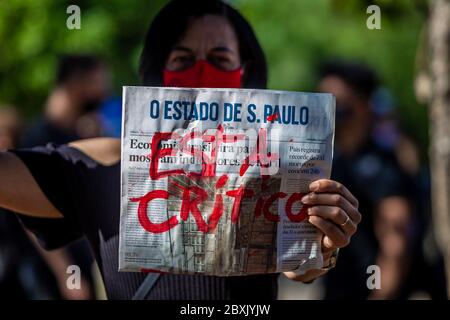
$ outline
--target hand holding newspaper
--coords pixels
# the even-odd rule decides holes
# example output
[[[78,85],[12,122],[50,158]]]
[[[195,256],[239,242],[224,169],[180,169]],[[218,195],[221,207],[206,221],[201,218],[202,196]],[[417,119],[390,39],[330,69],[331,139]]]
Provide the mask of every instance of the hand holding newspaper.
[[[301,273],[322,267],[321,232],[307,221],[307,208],[299,201],[308,191],[308,185],[315,180],[330,177],[333,148],[335,103],[333,96],[329,94],[240,89],[186,89],[139,87],[123,87],[123,110],[119,271],[143,271],[154,270],[174,273],[225,276],[295,271]]]

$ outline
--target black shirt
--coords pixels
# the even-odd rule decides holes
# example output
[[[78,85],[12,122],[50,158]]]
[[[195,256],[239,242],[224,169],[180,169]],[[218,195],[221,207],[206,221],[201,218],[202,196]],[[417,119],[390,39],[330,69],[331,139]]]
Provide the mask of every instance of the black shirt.
[[[52,219],[21,217],[24,224],[37,235],[43,246],[48,249],[57,248],[86,235],[99,265],[109,299],[131,299],[146,275],[145,273],[118,272],[118,248],[120,209],[120,162],[110,166],[101,165],[77,149],[65,145],[59,146],[50,144],[45,147],[13,151],[26,165],[46,196],[63,215],[63,219]],[[278,274],[235,277],[220,277],[196,275],[183,275],[163,274],[159,279],[147,299],[237,299],[241,298],[268,299],[276,299]]]

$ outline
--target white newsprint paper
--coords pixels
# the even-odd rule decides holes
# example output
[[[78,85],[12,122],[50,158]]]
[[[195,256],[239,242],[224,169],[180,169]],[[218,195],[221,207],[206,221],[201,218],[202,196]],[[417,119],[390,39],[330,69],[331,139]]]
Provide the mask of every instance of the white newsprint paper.
[[[184,274],[198,274],[228,276],[294,271],[302,273],[310,269],[322,267],[321,232],[307,221],[307,209],[300,200],[308,191],[308,185],[314,180],[330,177],[333,152],[335,105],[334,98],[331,94],[242,89],[196,89],[140,87],[123,87],[123,107],[119,271],[157,271]]]

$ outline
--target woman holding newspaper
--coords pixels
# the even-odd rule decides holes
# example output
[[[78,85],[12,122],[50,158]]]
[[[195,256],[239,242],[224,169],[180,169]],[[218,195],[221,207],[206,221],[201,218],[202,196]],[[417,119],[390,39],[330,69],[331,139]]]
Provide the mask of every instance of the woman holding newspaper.
[[[277,294],[277,274],[269,274],[238,277],[221,277],[194,275],[163,274],[149,285],[142,287],[147,273],[117,272],[120,204],[120,141],[106,138],[80,141],[67,145],[55,145],[0,153],[0,206],[18,212],[24,224],[36,234],[43,246],[49,249],[60,247],[86,234],[101,269],[108,297],[112,299],[129,299],[136,296],[136,291],[140,292],[139,299],[228,299],[246,297],[275,299]],[[221,1],[176,1],[165,6],[152,22],[146,37],[140,65],[140,72],[144,85],[151,86],[231,88],[257,88],[262,89],[266,88],[267,73],[264,55],[250,26],[239,13]],[[322,249],[324,260],[323,268],[300,274],[286,271],[285,276],[298,281],[309,282],[323,274],[336,263],[336,251],[348,244],[361,219],[357,199],[342,185],[332,180],[317,180],[309,186],[310,192],[301,201],[309,206],[308,221],[323,232]]]

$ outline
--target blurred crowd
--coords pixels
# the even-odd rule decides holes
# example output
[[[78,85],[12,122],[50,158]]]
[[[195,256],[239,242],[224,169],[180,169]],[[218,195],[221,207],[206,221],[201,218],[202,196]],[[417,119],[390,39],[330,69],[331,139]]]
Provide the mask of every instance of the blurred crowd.
[[[319,72],[320,78],[317,91],[334,93],[336,100],[336,115],[335,148],[332,171],[332,178],[343,183],[352,191],[358,200],[363,219],[349,246],[341,250],[337,267],[329,272],[325,280],[325,299],[408,299],[418,292],[424,297],[436,299],[446,299],[446,289],[445,272],[442,255],[439,254],[432,230],[430,200],[430,177],[428,169],[421,159],[419,148],[414,139],[400,126],[402,115],[396,112],[394,99],[387,89],[383,87],[374,71],[362,64],[342,62],[325,63]],[[377,265],[381,271],[380,289],[371,291],[366,281],[373,273],[369,266]]]
[[[443,261],[435,243],[431,225],[429,172],[415,139],[401,127],[401,115],[396,112],[395,100],[387,88],[383,87],[374,71],[364,65],[340,61],[325,62],[318,71],[317,91],[334,93],[336,100],[336,133],[332,178],[346,185],[359,201],[363,220],[350,245],[340,251],[336,269],[329,271],[324,282],[324,299],[407,299],[417,291],[425,292],[429,298],[446,299],[445,275]],[[0,150],[43,145],[48,143],[65,144],[75,140],[103,136],[120,137],[121,119],[121,99],[111,93],[108,66],[97,57],[88,55],[67,55],[60,58],[53,86],[38,118],[25,123],[17,107],[7,106],[0,107]],[[21,226],[14,214],[0,214],[0,298],[17,299],[97,299],[102,297],[95,264],[86,241],[82,240],[62,249],[47,251],[41,249],[35,237]],[[81,290],[68,290],[66,285],[68,265],[77,265],[81,268],[82,280]],[[382,271],[380,291],[367,288],[368,269],[372,265],[378,265]]]
[[[111,96],[107,66],[98,57],[87,55],[67,55],[61,57],[58,64],[54,85],[49,94],[40,116],[26,124],[20,116],[19,109],[10,106],[0,107],[0,149],[28,148],[45,145],[49,143],[64,144],[77,140],[102,136],[120,136],[120,100]],[[78,241],[64,248],[48,251],[41,249],[36,238],[22,227],[14,214],[0,214],[0,297],[34,299],[92,299],[101,297],[101,285],[95,263],[86,240]],[[80,289],[74,290],[68,289],[67,282],[69,275],[67,271],[70,265],[77,265],[81,271]]]

